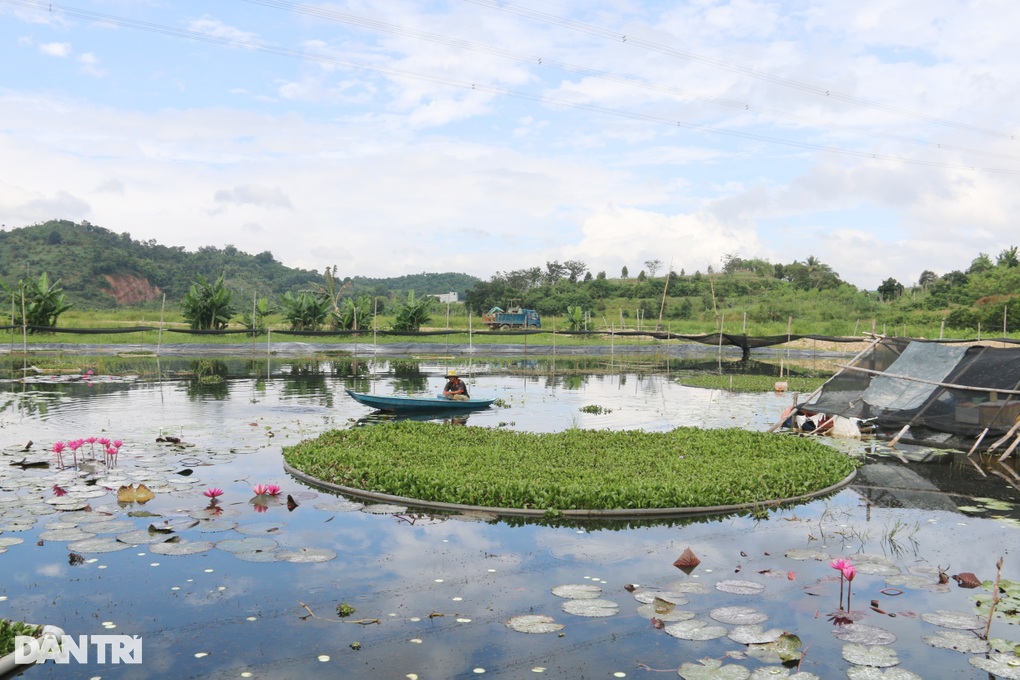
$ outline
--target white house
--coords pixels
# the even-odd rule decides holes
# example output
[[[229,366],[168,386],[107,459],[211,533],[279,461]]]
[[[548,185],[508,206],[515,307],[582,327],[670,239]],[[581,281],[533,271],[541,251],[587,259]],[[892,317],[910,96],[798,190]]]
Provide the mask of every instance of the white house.
[[[457,292],[451,292],[447,294],[440,294],[434,296],[442,303],[454,303],[459,302],[459,296]]]

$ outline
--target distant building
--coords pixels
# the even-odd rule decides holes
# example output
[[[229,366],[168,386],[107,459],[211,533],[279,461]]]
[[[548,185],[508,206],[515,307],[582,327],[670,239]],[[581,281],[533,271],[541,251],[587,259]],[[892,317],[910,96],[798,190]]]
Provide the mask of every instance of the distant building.
[[[440,294],[434,296],[442,303],[454,303],[459,302],[459,296],[457,292],[451,292],[447,294]]]

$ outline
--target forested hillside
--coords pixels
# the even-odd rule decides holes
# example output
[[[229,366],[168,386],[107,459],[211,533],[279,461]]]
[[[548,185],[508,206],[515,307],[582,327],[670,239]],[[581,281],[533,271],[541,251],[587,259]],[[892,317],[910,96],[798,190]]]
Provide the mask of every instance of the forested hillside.
[[[211,282],[224,274],[224,282],[238,300],[251,300],[253,296],[275,299],[286,293],[314,289],[323,283],[324,272],[290,268],[277,261],[269,250],[252,256],[229,245],[221,249],[209,245],[191,253],[180,246],[164,246],[152,240],[145,242],[132,239],[129,233],[118,234],[87,222],[77,224],[63,219],[0,232],[0,279],[15,288],[19,280],[48,273],[51,280],[59,280],[68,300],[80,309],[98,309],[129,305],[161,304],[164,294],[169,305],[179,304],[199,274]],[[462,295],[479,280],[464,274],[433,274],[423,273],[394,279],[368,279],[356,277],[344,294],[373,294],[385,296],[415,290],[419,295],[458,292]]]

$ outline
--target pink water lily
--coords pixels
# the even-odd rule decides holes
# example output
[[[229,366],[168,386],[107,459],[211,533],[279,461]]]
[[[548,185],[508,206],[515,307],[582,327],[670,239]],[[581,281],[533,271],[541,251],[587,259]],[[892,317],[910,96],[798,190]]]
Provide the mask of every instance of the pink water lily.
[[[852,582],[854,578],[856,573],[856,569],[854,565],[849,564],[844,567],[841,570],[842,575],[848,582]]]
[[[117,449],[121,448],[123,444],[123,440],[113,440],[112,443],[113,447],[117,448]]]
[[[264,495],[268,493],[269,489],[268,485],[262,484],[255,484],[252,489],[255,495]]]
[[[105,447],[110,445],[110,439],[106,437],[102,437],[95,440],[100,444]]]
[[[105,447],[105,452],[107,459],[108,464],[111,462],[115,464],[118,456],[119,451],[117,448],[110,446]]]
[[[842,611],[843,597],[843,592],[844,582],[852,582],[856,573],[856,569],[852,562],[844,558],[838,558],[830,562],[830,567],[840,571],[840,582],[841,586],[840,593],[840,608]],[[850,591],[848,587],[847,596],[847,612],[850,608]]]
[[[282,490],[280,486],[275,484],[271,484],[267,486],[266,492],[271,496],[278,496]]]
[[[51,451],[56,455],[58,463],[63,468],[63,462],[62,457],[63,451],[66,446],[63,441],[59,441],[52,444]]]
[[[222,489],[216,487],[212,487],[203,491],[203,495],[210,498],[214,500],[220,496],[224,493]]]
[[[846,568],[853,565],[852,563],[844,558],[838,558],[830,562],[830,567],[837,570],[842,571]]]

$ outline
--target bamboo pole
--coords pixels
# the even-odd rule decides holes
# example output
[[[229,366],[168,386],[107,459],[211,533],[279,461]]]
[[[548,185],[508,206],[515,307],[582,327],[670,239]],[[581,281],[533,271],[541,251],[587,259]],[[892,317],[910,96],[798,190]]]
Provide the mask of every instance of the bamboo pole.
[[[989,431],[987,426],[981,433],[967,454],[968,457],[972,455],[980,444]]]
[[[164,323],[165,309],[166,294],[164,292],[162,300],[160,320],[159,326],[157,332],[157,345],[156,354],[157,358],[160,355],[162,331]]]
[[[987,451],[990,452],[997,448],[1020,430],[1020,420],[1016,420],[1018,421],[1008,430],[1006,434],[990,446]]]
[[[845,370],[861,359],[865,354],[873,349],[883,338],[879,336],[875,336],[873,341],[865,348],[854,357],[853,357],[848,365],[843,367],[827,381],[820,386],[806,397],[803,401],[806,403],[819,394],[827,383],[836,377]],[[781,418],[766,432],[773,432],[780,427],[785,418]]]
[[[1011,455],[1020,443],[1020,435],[1018,435],[1014,441],[998,460],[1002,462]]]

